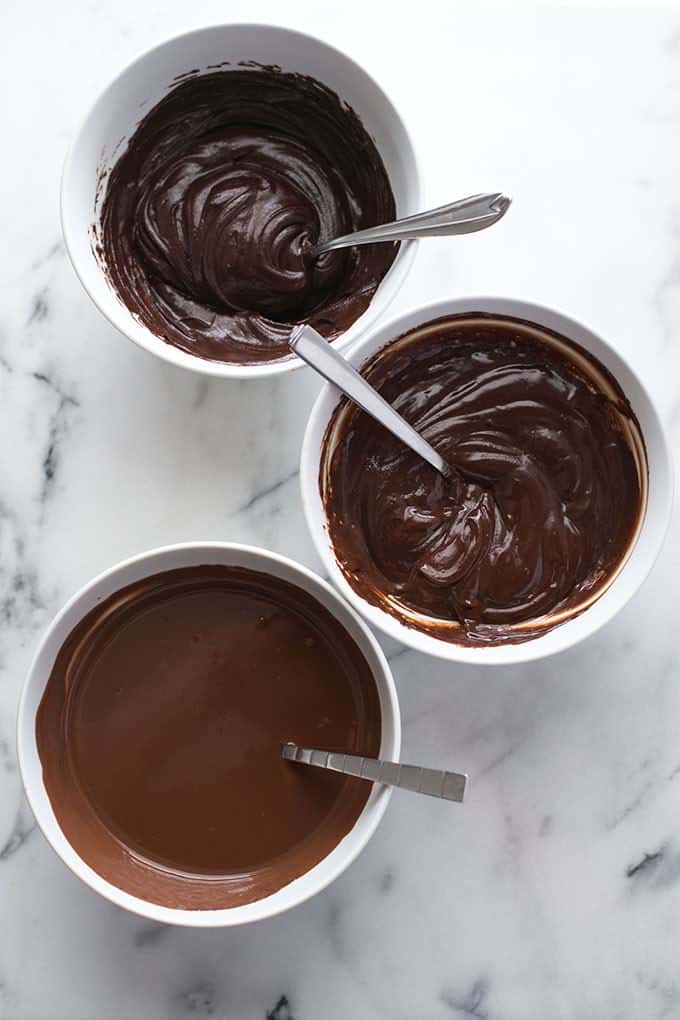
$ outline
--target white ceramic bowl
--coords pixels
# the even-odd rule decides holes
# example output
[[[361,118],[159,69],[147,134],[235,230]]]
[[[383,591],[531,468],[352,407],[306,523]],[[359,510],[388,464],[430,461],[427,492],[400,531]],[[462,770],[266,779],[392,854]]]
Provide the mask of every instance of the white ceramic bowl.
[[[199,927],[232,926],[273,916],[306,900],[332,882],[356,858],[374,832],[387,806],[391,790],[376,785],[354,827],[324,859],[303,875],[266,898],[237,907],[214,910],[182,910],[154,904],[126,892],[102,878],[75,852],[60,828],[44,786],[35,733],[36,713],[57,654],[70,631],[95,605],[123,587],[152,574],[166,570],[209,563],[248,567],[288,581],[310,593],[337,618],[360,647],[373,673],[379,695],[382,717],[381,756],[398,761],[401,739],[400,714],[395,686],[386,660],[376,640],[355,612],[318,576],[290,559],[248,546],[223,543],[194,543],[162,547],[125,561],[104,572],[76,593],[53,620],[33,659],[22,694],[18,715],[18,758],[26,794],[39,825],[50,844],[71,870],[94,890],[123,908],[160,922]]]
[[[143,348],[173,364],[212,376],[246,378],[269,376],[292,370],[302,363],[296,358],[251,365],[238,365],[206,360],[189,354],[157,337],[131,314],[111,287],[94,252],[91,233],[103,199],[107,174],[142,117],[164,96],[176,78],[195,68],[202,70],[221,63],[249,60],[312,76],[332,89],[357,112],[381,154],[394,192],[398,217],[420,211],[420,180],[413,146],[400,116],[380,87],[361,67],[338,50],[308,35],[278,27],[252,24],[210,26],[172,39],[143,54],[126,68],[100,95],[79,129],[64,166],[61,195],[61,222],[66,245],[77,276],[96,305],[115,327]],[[415,254],[415,241],[403,245],[367,309],[336,343],[340,349],[349,345],[365,331],[387,307],[404,280]]]
[[[673,485],[671,460],[667,441],[660,419],[648,394],[634,371],[609,344],[586,327],[560,313],[536,304],[495,297],[472,297],[446,300],[409,311],[373,330],[353,346],[347,357],[358,368],[387,343],[419,325],[446,315],[484,312],[511,316],[543,326],[579,344],[598,359],[615,377],[628,399],[638,419],[646,447],[649,474],[647,505],[636,542],[625,564],[608,589],[582,613],[553,629],[521,643],[484,647],[468,647],[439,639],[402,623],[395,617],[364,600],[351,586],[337,563],[328,533],[325,513],[319,489],[319,477],[322,443],[330,418],[341,396],[336,388],[326,384],[313,407],[303,443],[301,458],[301,487],[306,518],[317,549],[333,581],[342,593],[370,623],[404,644],[426,653],[453,661],[477,664],[511,664],[540,658],[568,648],[592,634],[615,615],[637,590],[653,565],[662,545],[670,517]]]

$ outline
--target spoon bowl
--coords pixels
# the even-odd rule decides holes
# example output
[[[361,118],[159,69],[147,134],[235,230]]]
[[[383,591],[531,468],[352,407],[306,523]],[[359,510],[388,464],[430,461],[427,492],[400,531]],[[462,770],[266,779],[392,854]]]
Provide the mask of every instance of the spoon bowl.
[[[409,309],[367,334],[351,350],[346,357],[358,371],[381,349],[406,334],[439,319],[455,315],[481,314],[512,317],[559,334],[597,360],[615,379],[628,400],[642,432],[646,465],[646,495],[639,530],[627,558],[610,585],[586,610],[554,628],[518,643],[481,646],[464,646],[419,629],[364,599],[349,583],[337,561],[329,530],[323,491],[331,454],[338,439],[332,421],[342,397],[335,386],[327,385],[322,390],[312,410],[301,452],[301,488],[305,515],[317,551],[328,575],[344,597],[376,628],[402,644],[448,661],[488,667],[515,665],[549,656],[578,644],[613,618],[636,592],[659,554],[668,525],[672,502],[672,467],[669,445],[661,419],[638,374],[607,341],[586,326],[560,312],[535,303],[494,296],[475,296],[463,298],[451,298]]]
[[[273,916],[300,903],[322,889],[339,876],[364,847],[380,822],[390,797],[389,788],[375,786],[351,831],[318,864],[271,895],[237,906],[212,909],[193,909],[164,906],[142,896],[139,891],[122,888],[104,878],[79,855],[59,824],[48,795],[36,737],[36,715],[55,659],[71,631],[98,605],[127,586],[164,571],[215,564],[250,569],[289,582],[310,595],[333,616],[355,642],[369,665],[380,701],[381,721],[380,755],[393,760],[399,759],[401,732],[398,697],[389,666],[375,636],[331,586],[307,568],[286,557],[265,550],[234,543],[206,542],[182,544],[151,550],[112,566],[78,591],[51,622],[37,650],[25,682],[18,712],[18,755],[23,784],[33,813],[48,842],[67,866],[93,890],[116,905],[157,922],[202,928],[235,926]]]
[[[315,37],[285,28],[260,23],[212,25],[177,36],[143,53],[117,76],[98,97],[77,132],[64,167],[61,192],[61,221],[67,251],[79,280],[98,309],[123,336],[163,361],[193,372],[217,378],[255,380],[296,371],[302,366],[297,358],[282,355],[273,360],[247,364],[203,358],[164,341],[131,313],[112,287],[93,240],[93,225],[99,226],[109,172],[141,120],[179,79],[196,72],[201,76],[217,64],[279,66],[285,72],[314,77],[355,111],[380,152],[395,199],[397,216],[408,216],[422,207],[420,175],[414,147],[399,112],[374,79],[347,55]],[[334,342],[342,349],[349,346],[380,318],[408,275],[415,254],[416,242],[405,242],[363,314]]]

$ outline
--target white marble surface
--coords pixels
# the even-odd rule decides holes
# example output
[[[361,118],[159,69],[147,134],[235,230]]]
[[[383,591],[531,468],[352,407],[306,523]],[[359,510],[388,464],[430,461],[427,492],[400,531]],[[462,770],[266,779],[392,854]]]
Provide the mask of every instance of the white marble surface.
[[[680,675],[677,576],[680,530],[675,522],[662,560],[641,593],[617,621],[578,649],[543,663],[504,671],[456,668],[390,647],[403,706],[405,754],[468,769],[473,781],[464,809],[397,794],[381,827],[360,860],[329,890],[287,915],[240,930],[196,932],[150,925],[99,900],[58,862],[24,806],[15,762],[14,717],[24,672],[41,630],[65,598],[91,575],[126,555],[178,539],[213,538],[256,542],[318,567],[302,516],[296,477],[299,442],[317,385],[307,372],[266,384],[219,385],[158,363],[116,334],[92,307],[71,270],[60,241],[57,186],[65,148],[92,95],[131,57],[166,35],[222,19],[288,21],[352,51],[385,85],[411,124],[431,205],[474,190],[503,188],[516,199],[503,228],[465,239],[424,244],[395,309],[445,294],[502,293],[555,304],[609,336],[643,373],[667,420],[677,450],[680,431],[680,10],[469,12],[463,4],[421,2],[403,14],[400,5],[294,3],[69,0],[67,4],[5,0],[2,10],[2,147],[0,372],[0,1016],[14,1020],[219,1017],[240,1020],[409,1020],[680,1017]]]

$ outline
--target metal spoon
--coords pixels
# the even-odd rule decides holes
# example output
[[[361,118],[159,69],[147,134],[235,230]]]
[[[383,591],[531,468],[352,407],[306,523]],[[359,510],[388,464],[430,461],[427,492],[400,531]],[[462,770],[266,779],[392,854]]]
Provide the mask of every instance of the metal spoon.
[[[299,747],[293,743],[285,743],[282,748],[282,757],[288,761],[315,766],[390,786],[397,787],[431,796],[458,802],[463,801],[468,779],[467,775],[360,756]]]
[[[452,476],[452,469],[434,449],[371,385],[335,348],[310,326],[302,325],[294,329],[289,340],[289,348],[324,378],[336,386],[348,397],[409,447],[445,477]]]
[[[311,252],[311,256],[315,257],[325,252],[345,247],[374,243],[396,241],[423,237],[466,234],[482,230],[494,224],[501,219],[511,204],[511,199],[501,193],[489,193],[471,196],[432,210],[342,236],[317,245]]]

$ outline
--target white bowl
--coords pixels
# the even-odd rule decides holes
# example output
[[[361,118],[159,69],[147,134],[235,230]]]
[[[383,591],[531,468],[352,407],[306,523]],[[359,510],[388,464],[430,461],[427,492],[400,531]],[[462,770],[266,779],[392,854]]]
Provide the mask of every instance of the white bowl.
[[[209,27],[178,36],[143,54],[120,73],[98,98],[79,129],[64,166],[61,195],[61,218],[65,243],[75,271],[92,300],[115,327],[141,347],[171,363],[212,376],[239,378],[255,378],[288,372],[301,364],[297,357],[249,366],[207,360],[188,353],[157,337],[131,314],[112,288],[93,249],[92,230],[104,196],[107,175],[141,119],[164,96],[177,77],[193,69],[202,70],[221,63],[249,60],[312,76],[329,87],[356,111],[382,156],[394,194],[398,217],[420,211],[420,180],[413,146],[400,116],[380,87],[359,65],[338,50],[308,35],[275,26],[251,24],[234,24]],[[341,349],[352,343],[377,319],[397,293],[411,265],[415,252],[415,242],[404,243],[367,309],[335,344]]]
[[[95,605],[123,587],[160,571],[209,563],[247,567],[284,579],[307,591],[334,615],[356,642],[372,670],[379,696],[382,716],[380,756],[398,761],[401,739],[400,715],[395,685],[387,662],[377,641],[355,612],[341,600],[331,587],[311,571],[285,557],[248,546],[224,543],[189,543],[156,549],[125,561],[104,572],[75,594],[54,619],[39,646],[28,673],[19,706],[17,743],[20,769],[27,797],[39,825],[50,844],[71,870],[95,891],[123,908],[160,922],[199,927],[232,926],[273,916],[306,900],[332,882],[360,853],[377,827],[389,800],[390,788],[375,786],[353,828],[324,859],[303,875],[268,897],[244,905],[216,910],[185,910],[158,905],[130,894],[105,880],[77,854],[62,832],[45,789],[36,741],[35,717],[56,656],[68,634]]]
[[[301,458],[301,478],[302,496],[307,522],[317,549],[333,581],[342,593],[370,623],[402,643],[423,652],[448,660],[476,664],[512,664],[540,658],[568,648],[592,634],[613,617],[635,593],[650,570],[661,548],[669,521],[672,501],[672,467],[668,444],[660,419],[646,390],[633,370],[612,347],[591,330],[560,313],[536,304],[495,297],[472,297],[446,300],[409,311],[373,330],[353,346],[346,356],[357,369],[388,342],[424,323],[447,315],[483,312],[516,317],[547,328],[581,345],[604,365],[619,383],[638,419],[646,447],[649,474],[647,504],[637,539],[625,564],[606,591],[582,613],[551,630],[520,643],[483,647],[468,647],[434,637],[401,622],[395,617],[366,601],[352,588],[337,562],[330,539],[319,487],[320,460],[324,435],[340,396],[336,387],[326,384],[313,407],[303,443]]]

